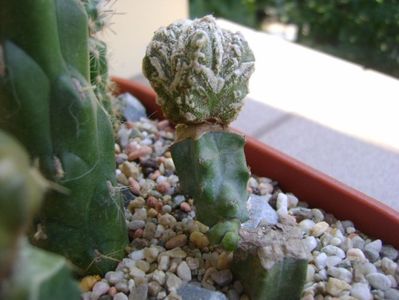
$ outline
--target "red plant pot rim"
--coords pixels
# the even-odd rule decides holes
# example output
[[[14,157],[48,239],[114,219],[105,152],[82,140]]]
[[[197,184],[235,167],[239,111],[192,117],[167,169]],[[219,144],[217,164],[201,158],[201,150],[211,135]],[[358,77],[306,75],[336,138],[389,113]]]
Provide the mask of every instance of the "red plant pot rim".
[[[246,136],[246,142],[245,151],[248,164],[253,174],[270,178],[277,181],[283,190],[295,194],[300,200],[308,203],[311,207],[320,208],[342,220],[352,220],[359,230],[373,237],[381,239],[385,242],[399,248],[399,213],[382,203],[328,176],[277,150],[256,140],[250,136]],[[139,99],[143,104],[152,118],[164,119],[162,112],[156,102],[156,93],[151,89],[137,82],[120,78],[114,76],[113,80],[117,85],[119,93],[129,92]]]

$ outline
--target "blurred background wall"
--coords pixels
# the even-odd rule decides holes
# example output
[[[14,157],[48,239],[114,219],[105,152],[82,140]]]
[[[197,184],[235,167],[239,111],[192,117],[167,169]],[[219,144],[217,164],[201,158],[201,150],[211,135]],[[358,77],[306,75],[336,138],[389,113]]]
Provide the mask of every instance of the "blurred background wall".
[[[146,47],[152,37],[155,30],[162,26],[166,26],[178,19],[183,19],[188,17],[188,0],[118,0],[109,2],[108,7],[114,13],[111,19],[109,29],[104,34],[103,38],[107,43],[109,47],[109,56],[111,68],[110,73],[119,76],[129,78],[141,73],[141,62],[144,56]]]

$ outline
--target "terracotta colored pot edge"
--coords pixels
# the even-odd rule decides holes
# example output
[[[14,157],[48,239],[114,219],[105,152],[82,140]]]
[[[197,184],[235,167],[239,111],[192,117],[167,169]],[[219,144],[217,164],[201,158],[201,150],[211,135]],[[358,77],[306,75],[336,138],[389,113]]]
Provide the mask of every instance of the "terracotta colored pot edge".
[[[354,222],[357,228],[371,236],[381,239],[399,248],[399,239],[397,233],[399,229],[399,213],[382,203],[332,178],[273,148],[258,141],[252,137],[246,136],[247,141],[245,149],[248,164],[255,175],[268,177],[279,182],[282,189],[298,196],[300,200],[309,203],[311,207],[320,208],[342,220],[348,219]],[[156,102],[156,93],[151,89],[139,83],[114,76],[113,80],[119,88],[119,92],[129,92],[141,100],[153,118],[164,119],[163,114]]]

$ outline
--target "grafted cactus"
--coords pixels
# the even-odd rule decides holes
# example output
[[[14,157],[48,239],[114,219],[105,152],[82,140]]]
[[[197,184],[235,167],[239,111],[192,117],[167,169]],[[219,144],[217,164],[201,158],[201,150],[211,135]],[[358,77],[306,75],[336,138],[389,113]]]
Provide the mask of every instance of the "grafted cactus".
[[[180,21],[158,30],[148,47],[143,62],[143,71],[158,95],[157,100],[167,118],[176,123],[177,138],[171,149],[172,155],[180,181],[181,190],[195,199],[198,219],[210,227],[209,238],[212,244],[220,244],[227,250],[246,254],[235,256],[235,275],[241,278],[247,291],[255,299],[298,299],[303,286],[307,266],[304,251],[297,255],[283,251],[291,241],[280,240],[281,257],[272,257],[273,265],[261,265],[259,254],[268,246],[267,241],[269,237],[266,232],[258,232],[259,242],[239,228],[241,223],[247,220],[248,216],[246,205],[248,198],[247,185],[249,174],[244,155],[244,137],[227,131],[227,126],[237,115],[243,104],[243,99],[248,91],[248,80],[254,68],[254,57],[247,43],[242,36],[219,28],[211,15],[194,21]],[[298,249],[303,250],[298,242]],[[281,281],[287,277],[287,282]]]
[[[220,29],[216,24],[214,18],[209,16],[200,19],[177,22],[155,32],[153,39],[149,45],[143,63],[143,72],[150,81],[158,96],[157,100],[168,119],[176,123],[193,124],[212,122],[227,125],[235,119],[243,104],[243,99],[248,92],[247,83],[254,69],[254,56],[247,43],[241,34]]]
[[[77,283],[73,279],[66,261],[63,257],[38,249],[29,245],[24,236],[32,220],[33,215],[39,209],[43,196],[48,184],[36,169],[30,165],[30,160],[28,155],[16,141],[0,130],[0,254],[0,298],[12,300],[37,299],[49,300],[53,299],[78,300],[80,295]]]
[[[112,128],[107,114],[95,96],[90,85],[87,18],[83,5],[77,0],[49,0],[37,1],[23,0],[19,1],[3,0],[0,5],[0,127],[13,134],[28,150],[33,161],[37,161],[40,169],[48,179],[64,187],[66,192],[52,191],[47,194],[43,207],[35,221],[36,226],[41,229],[41,233],[31,237],[32,242],[46,249],[65,255],[84,273],[103,273],[115,267],[119,259],[123,257],[124,248],[128,242],[121,202],[113,187],[115,183]]]

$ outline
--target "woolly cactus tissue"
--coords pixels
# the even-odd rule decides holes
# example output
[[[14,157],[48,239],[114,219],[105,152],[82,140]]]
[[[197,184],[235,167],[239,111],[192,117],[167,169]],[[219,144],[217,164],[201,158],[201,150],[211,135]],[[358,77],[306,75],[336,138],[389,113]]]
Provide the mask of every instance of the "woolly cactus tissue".
[[[304,282],[306,271],[306,251],[301,245],[300,238],[294,234],[278,240],[278,244],[269,243],[269,237],[281,234],[279,228],[271,227],[267,230],[254,229],[255,235],[240,225],[248,219],[247,202],[249,195],[247,187],[249,172],[245,159],[244,148],[245,141],[243,137],[228,130],[228,124],[235,119],[243,105],[243,100],[248,92],[248,81],[254,70],[254,55],[242,35],[219,28],[213,16],[207,16],[200,19],[179,21],[157,31],[148,47],[143,62],[143,72],[157,93],[157,101],[167,118],[176,124],[176,140],[171,149],[182,192],[194,198],[197,218],[210,227],[209,239],[213,245],[220,245],[228,251],[235,251],[235,266],[233,270],[238,278],[246,278],[243,282],[248,293],[256,299],[289,299],[284,297],[289,295],[290,299],[299,298]],[[259,262],[266,261],[264,247],[278,248],[281,255],[270,257],[271,263],[264,265]],[[296,244],[298,251],[285,252],[286,247]],[[256,271],[251,273],[251,265],[256,264]],[[287,234],[292,231],[289,227],[284,229]]]
[[[168,119],[178,124],[198,124],[206,122],[217,123],[223,125],[227,125],[235,119],[243,104],[243,99],[248,92],[248,81],[254,69],[254,56],[247,43],[241,34],[223,30],[217,26],[213,17],[208,16],[193,21],[187,20],[174,23],[166,28],[162,28],[156,32],[153,39],[149,45],[143,63],[143,71],[158,95],[158,101]]]

